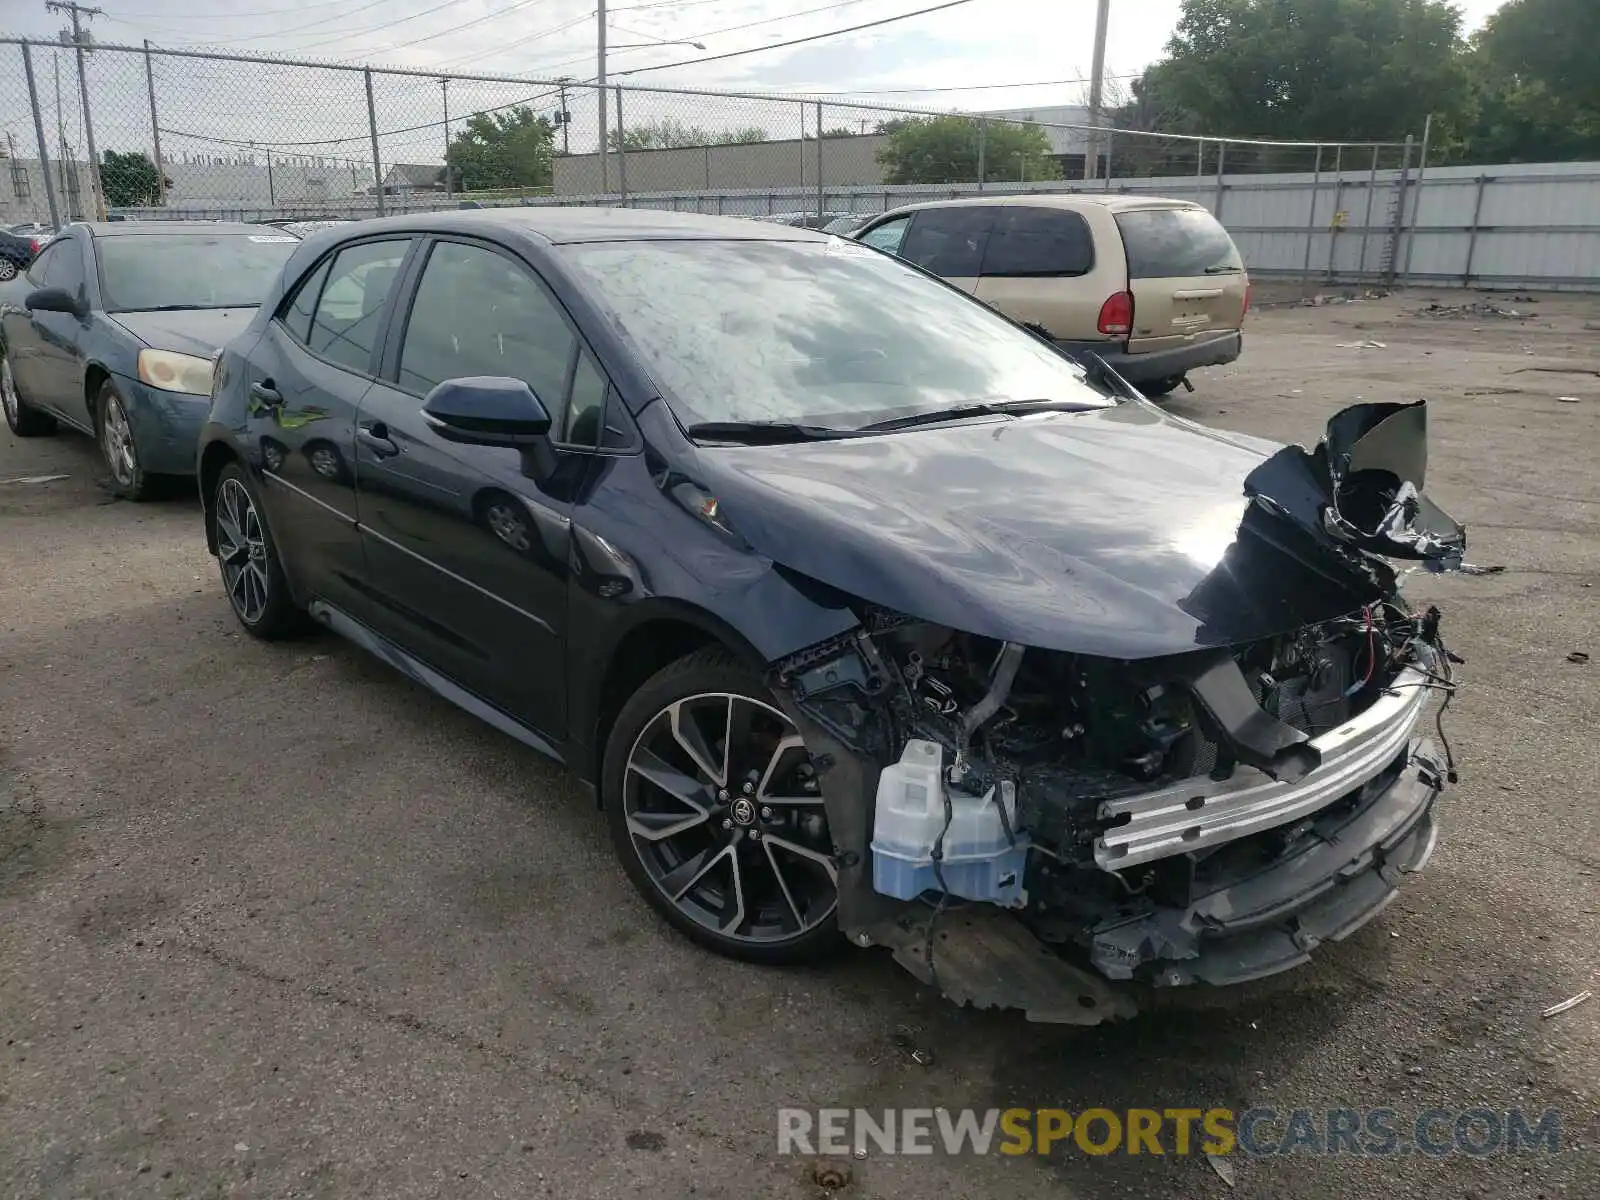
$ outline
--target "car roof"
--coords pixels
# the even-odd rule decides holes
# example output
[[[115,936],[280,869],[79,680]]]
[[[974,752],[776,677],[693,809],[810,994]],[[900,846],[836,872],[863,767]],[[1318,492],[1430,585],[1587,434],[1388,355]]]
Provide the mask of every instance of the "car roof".
[[[773,222],[648,209],[593,207],[529,206],[410,214],[355,223],[338,235],[343,237],[389,229],[398,232],[452,232],[485,236],[525,234],[552,244],[606,241],[659,240],[713,240],[828,241],[830,235]]]
[[[1034,192],[1022,194],[997,196],[979,196],[931,201],[902,206],[887,211],[902,213],[938,208],[986,206],[1027,206],[1079,210],[1092,207],[1117,212],[1153,208],[1204,208],[1193,201],[1150,195],[1125,194],[1065,193]]]
[[[247,234],[262,235],[265,229],[263,225],[243,222],[171,221],[152,221],[144,222],[130,221],[126,222],[78,222],[78,226],[87,229],[93,237],[144,236],[214,234]]]

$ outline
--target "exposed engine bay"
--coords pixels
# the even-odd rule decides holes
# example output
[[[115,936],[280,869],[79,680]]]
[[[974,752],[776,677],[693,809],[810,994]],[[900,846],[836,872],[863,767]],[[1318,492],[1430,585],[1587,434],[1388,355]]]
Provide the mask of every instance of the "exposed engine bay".
[[[774,690],[790,699],[813,744],[835,747],[818,758],[825,796],[839,758],[853,759],[845,776],[868,795],[867,833],[841,855],[840,920],[856,944],[888,944],[906,967],[960,1001],[1023,1007],[1034,1019],[1088,1023],[1129,1011],[1107,980],[1154,985],[1237,982],[1296,966],[1321,941],[1343,938],[1384,907],[1401,874],[1420,869],[1433,848],[1432,800],[1455,773],[1439,707],[1434,719],[1443,756],[1414,732],[1431,697],[1451,698],[1456,658],[1444,647],[1437,608],[1415,613],[1400,598],[1387,557],[1460,565],[1465,533],[1361,440],[1374,432],[1421,478],[1415,450],[1385,419],[1413,425],[1412,406],[1366,406],[1363,420],[1339,414],[1353,446],[1331,438],[1312,455],[1295,446],[1271,458],[1245,485],[1253,501],[1238,535],[1272,543],[1368,589],[1360,607],[1265,638],[1136,660],[1037,648],[964,632],[868,603],[858,605],[859,630],[775,664]]]

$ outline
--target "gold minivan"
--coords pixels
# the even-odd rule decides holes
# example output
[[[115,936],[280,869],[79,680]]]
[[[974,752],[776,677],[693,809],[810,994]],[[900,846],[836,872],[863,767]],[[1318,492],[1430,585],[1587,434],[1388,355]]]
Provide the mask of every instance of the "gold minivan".
[[[1203,206],[1179,200],[1133,195],[1032,194],[934,202],[902,207],[872,219],[851,235],[861,242],[902,257],[976,296],[1007,316],[1042,333],[1069,352],[1093,351],[1148,396],[1164,395],[1186,382],[1190,369],[1233,362],[1241,353],[1241,325],[1250,305],[1250,284],[1239,252],[1225,229]]]

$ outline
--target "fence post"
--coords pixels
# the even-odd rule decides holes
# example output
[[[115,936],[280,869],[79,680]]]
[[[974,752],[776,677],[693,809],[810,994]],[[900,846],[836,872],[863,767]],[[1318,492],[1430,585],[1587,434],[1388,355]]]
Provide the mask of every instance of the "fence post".
[[[373,86],[373,74],[371,68],[363,68],[374,179],[377,216],[382,217],[386,215],[386,205],[381,171]]]
[[[1463,287],[1470,287],[1474,257],[1486,188],[1490,178],[1486,175],[1480,174],[1477,179],[1476,193],[1462,280]]]
[[[1331,282],[1335,269],[1336,240],[1340,229],[1339,214],[1341,209],[1343,185],[1342,168],[1342,144],[1336,146],[1334,171],[1336,180],[1335,193],[1329,227],[1329,244],[1327,266],[1325,278]]]
[[[25,75],[39,151],[41,170],[43,175],[48,211],[52,227],[60,227],[60,222],[54,186],[51,176],[49,159],[43,122],[31,57],[31,47],[24,41],[21,45]]]
[[[816,157],[817,179],[817,207],[819,226],[823,223],[822,218],[825,208],[825,187],[823,175],[823,103],[819,101],[816,106],[817,130],[817,146]]]
[[[1424,131],[1420,148],[1419,164],[1416,182],[1413,191],[1410,220],[1406,240],[1406,248],[1401,283],[1409,286],[1413,252],[1421,198],[1425,178],[1431,133],[1432,116],[1430,112],[1425,119]]]
[[[977,135],[978,139],[977,154],[977,187],[979,191],[984,190],[986,173],[986,121],[983,117],[979,117]]]
[[[160,141],[155,88],[154,87],[150,39],[144,39],[144,60],[152,130],[152,139],[157,178],[157,204],[164,207],[166,198],[166,186]]]
[[[270,147],[266,152],[266,173],[269,195],[269,206],[275,208],[276,206],[275,185],[273,171],[272,153]]]
[[[617,143],[619,201],[622,206],[627,206],[626,159],[624,132],[623,91],[622,85],[616,85],[615,90],[616,128]]]
[[[1217,220],[1221,220],[1225,186],[1224,180],[1225,164],[1225,141],[1219,141],[1218,146],[1215,192],[1213,215]]]
[[[1112,186],[1114,137],[1114,130],[1108,126],[1105,130],[1105,153],[1103,178],[1105,191],[1110,191]]]
[[[711,182],[712,176],[712,160],[711,147],[708,143],[704,148],[704,168],[705,188],[709,191],[712,186]]]
[[[1397,191],[1394,216],[1390,231],[1385,266],[1385,282],[1392,287],[1396,281],[1397,269],[1400,265],[1400,242],[1404,229],[1408,196],[1411,154],[1414,142],[1413,137],[1408,134],[1403,145],[1402,167],[1397,182]]]
[[[1381,147],[1374,145],[1367,189],[1367,199],[1363,221],[1359,260],[1357,270],[1358,279],[1365,277],[1367,270],[1367,255],[1375,198]]]
[[[1320,181],[1322,158],[1322,146],[1318,144],[1316,151],[1307,226],[1302,278],[1302,287],[1309,280],[1316,222],[1316,213]]]

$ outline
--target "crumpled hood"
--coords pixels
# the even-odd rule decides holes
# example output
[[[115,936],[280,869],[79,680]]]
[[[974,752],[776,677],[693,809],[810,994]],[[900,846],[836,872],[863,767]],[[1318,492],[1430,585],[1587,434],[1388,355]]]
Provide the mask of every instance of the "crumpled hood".
[[[1197,427],[1143,403],[1112,408],[916,430],[883,436],[766,447],[699,448],[695,465],[723,520],[755,549],[782,565],[860,599],[969,632],[1038,647],[1124,658],[1139,658],[1258,639],[1352,611],[1377,598],[1384,586],[1356,554],[1306,547],[1306,539],[1263,537],[1243,482],[1277,448],[1273,444]]]
[[[246,328],[257,313],[257,307],[247,307],[159,312],[121,312],[110,314],[111,318],[152,348],[173,351],[208,359],[228,341]]]

